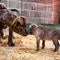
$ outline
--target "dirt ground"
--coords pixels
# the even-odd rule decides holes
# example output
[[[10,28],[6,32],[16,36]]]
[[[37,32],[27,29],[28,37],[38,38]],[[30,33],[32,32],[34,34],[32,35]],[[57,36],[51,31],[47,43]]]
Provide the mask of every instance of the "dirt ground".
[[[53,52],[54,46],[52,42],[53,41],[46,41],[45,45],[46,43],[45,49],[40,49],[39,51],[35,51],[36,49],[36,40],[34,36],[33,35],[29,35],[25,37],[22,36],[15,33],[14,36],[16,38],[13,38],[13,41],[15,45],[14,47],[9,47],[7,44],[7,39],[9,38],[3,39],[1,39],[2,43],[0,43],[0,60],[60,60],[60,48],[58,52]],[[41,43],[40,46],[41,48]]]

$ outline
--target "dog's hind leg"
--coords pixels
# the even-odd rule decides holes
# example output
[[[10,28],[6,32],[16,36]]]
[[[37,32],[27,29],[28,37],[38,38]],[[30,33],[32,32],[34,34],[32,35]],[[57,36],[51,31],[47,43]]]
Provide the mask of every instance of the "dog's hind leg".
[[[53,43],[55,46],[54,52],[58,51],[59,47],[59,44],[58,39],[53,39],[53,41],[52,39]]]
[[[45,40],[42,40],[42,49],[44,49],[45,45]]]

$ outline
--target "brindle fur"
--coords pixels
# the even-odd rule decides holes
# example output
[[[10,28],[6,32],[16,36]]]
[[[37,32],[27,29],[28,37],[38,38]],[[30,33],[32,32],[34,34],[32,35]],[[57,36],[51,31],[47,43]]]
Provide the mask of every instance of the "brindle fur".
[[[26,31],[26,21],[24,17],[20,17],[20,19],[19,19],[21,21],[22,19],[23,23],[19,22],[16,18],[18,18],[18,16],[14,15],[10,12],[8,10],[5,9],[5,10],[2,10],[3,12],[0,14],[0,22],[2,23],[1,25],[3,25],[3,23],[9,27],[9,36],[8,36],[8,44],[9,46],[14,46],[14,44],[12,40],[12,37],[13,37],[13,31],[19,34],[21,34],[21,35],[26,36],[27,35],[27,31]],[[14,21],[14,24],[11,23]],[[16,19],[16,21],[14,21]],[[2,28],[2,29],[4,29]],[[19,24],[18,24],[19,23]],[[19,27],[19,28],[18,27]],[[1,29],[1,28],[0,29]],[[2,30],[1,30],[2,31]]]
[[[12,12],[17,12],[18,16],[20,14],[18,10],[16,9],[11,9],[7,10],[4,6],[3,8],[0,7],[0,38],[6,39],[5,38],[7,37],[4,37],[4,34],[3,29],[6,29],[7,27],[7,25],[3,22],[1,20],[3,19],[1,15],[5,12],[7,11]]]
[[[54,51],[58,51],[59,47],[59,42],[58,41],[60,38],[60,30],[58,30],[54,28],[42,26],[43,25],[37,26],[33,24],[32,26],[31,24],[30,30],[30,34],[31,34],[35,35],[36,39],[36,44],[37,44],[36,48],[38,48],[36,50],[38,51],[39,50],[40,38],[42,41],[42,50],[45,46],[45,40],[52,40],[55,47]]]

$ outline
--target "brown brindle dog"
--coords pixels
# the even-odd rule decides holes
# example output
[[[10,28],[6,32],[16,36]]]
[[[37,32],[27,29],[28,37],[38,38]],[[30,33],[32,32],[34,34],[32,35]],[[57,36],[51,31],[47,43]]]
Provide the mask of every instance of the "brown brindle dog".
[[[1,29],[3,29],[3,27],[2,26],[4,22],[4,26],[5,25],[9,27],[9,31],[8,42],[9,47],[10,46],[14,46],[13,40],[12,39],[13,35],[13,31],[21,35],[26,36],[28,34],[26,28],[26,21],[24,17],[19,17],[15,15],[14,15],[10,12],[8,11],[10,10],[5,9],[3,10],[2,11],[0,15],[0,20],[1,24],[0,27],[2,27],[2,28],[0,28]],[[1,31],[2,31],[3,30],[1,30]]]
[[[42,41],[42,50],[45,46],[45,40],[52,40],[55,47],[54,51],[58,51],[59,47],[59,42],[58,41],[60,38],[60,30],[58,30],[54,28],[46,27],[41,25],[39,26],[35,25],[37,24],[32,24],[30,27],[30,34],[31,34],[35,35],[36,39],[36,44],[37,44],[36,48],[37,52],[39,50],[40,38]]]

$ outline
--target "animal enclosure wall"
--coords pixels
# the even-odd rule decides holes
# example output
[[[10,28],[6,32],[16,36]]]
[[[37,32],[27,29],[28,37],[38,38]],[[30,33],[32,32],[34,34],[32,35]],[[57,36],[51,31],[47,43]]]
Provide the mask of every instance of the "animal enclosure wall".
[[[58,5],[58,22],[60,25],[60,0],[59,0]]]
[[[27,21],[27,23],[39,23],[37,24],[44,23],[53,24],[57,24],[58,22],[58,16],[57,18],[58,14],[58,2],[60,1],[56,0],[2,0],[2,2],[6,3],[8,9],[9,8],[15,8],[19,10],[21,16],[25,16]]]

